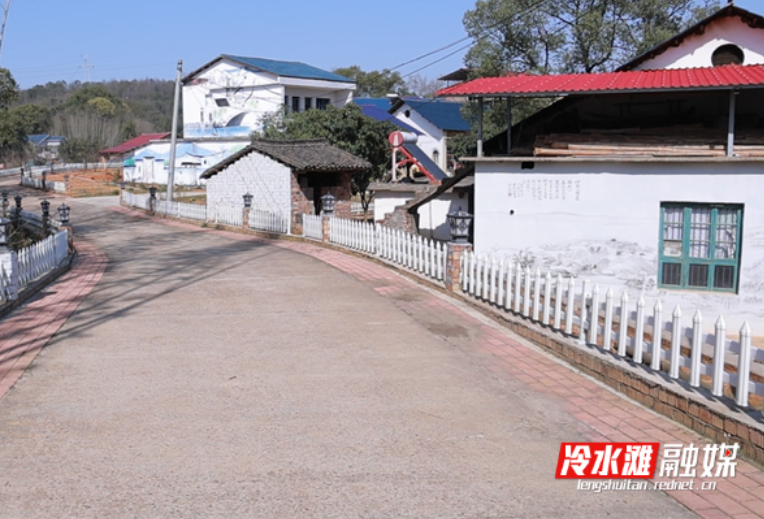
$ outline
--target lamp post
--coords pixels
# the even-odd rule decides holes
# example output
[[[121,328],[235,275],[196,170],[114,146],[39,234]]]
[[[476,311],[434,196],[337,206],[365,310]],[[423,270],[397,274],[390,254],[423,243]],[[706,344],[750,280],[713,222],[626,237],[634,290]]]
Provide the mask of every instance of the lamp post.
[[[2,204],[3,218],[7,217],[8,208],[10,203],[8,199],[8,193],[9,192],[6,191],[2,192]]]
[[[151,215],[155,214],[156,204],[156,196],[157,188],[152,186],[149,189],[150,196],[149,201],[149,211]]]
[[[8,248],[10,228],[11,221],[6,218],[0,218],[0,254],[7,252]]]
[[[41,204],[42,214],[43,233],[47,236],[49,229],[49,217],[50,215],[49,211],[50,207],[50,202],[47,200],[43,200],[39,203]]]
[[[468,240],[470,235],[470,228],[474,215],[462,210],[460,206],[459,209],[447,215],[452,241],[447,244],[446,270],[445,275],[445,284],[448,291],[457,292],[461,290],[462,272],[462,255],[472,249],[472,247]]]
[[[20,219],[22,207],[22,196],[17,194],[14,198],[15,202],[15,212],[14,216],[16,224],[17,226],[18,224]]]
[[[447,217],[453,242],[463,244],[468,243],[470,234],[470,227],[473,219],[473,215],[459,208],[458,210],[448,214]]]
[[[63,203],[58,207],[57,211],[59,215],[59,219],[61,223],[61,228],[67,231],[67,235],[68,246],[70,252],[73,252],[73,230],[70,224],[70,207]]]
[[[253,195],[248,192],[242,196],[243,203],[242,228],[247,229],[249,225]]]
[[[322,207],[322,211],[323,215],[328,216],[333,216],[336,201],[336,197],[334,197],[331,193],[327,193],[321,197]]]

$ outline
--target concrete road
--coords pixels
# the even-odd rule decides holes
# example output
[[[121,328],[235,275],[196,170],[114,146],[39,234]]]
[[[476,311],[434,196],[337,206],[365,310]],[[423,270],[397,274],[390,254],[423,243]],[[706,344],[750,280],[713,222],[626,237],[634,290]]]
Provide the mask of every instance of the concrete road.
[[[522,389],[522,384],[496,378],[455,344],[472,340],[471,332],[455,326],[448,312],[421,324],[365,283],[313,258],[272,245],[154,223],[109,210],[116,198],[74,200],[70,203],[77,233],[106,253],[111,261],[102,281],[0,404],[0,518],[477,518],[682,518],[695,516],[671,498],[655,491],[595,493],[576,491],[574,482],[555,481],[554,473],[560,442],[583,440],[575,421],[555,399]]]

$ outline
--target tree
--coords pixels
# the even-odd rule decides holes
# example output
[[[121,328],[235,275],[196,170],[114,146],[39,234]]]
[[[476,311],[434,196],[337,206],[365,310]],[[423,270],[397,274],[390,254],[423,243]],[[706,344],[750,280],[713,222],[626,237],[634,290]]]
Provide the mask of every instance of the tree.
[[[8,69],[0,68],[0,111],[6,111],[19,96],[18,89],[18,85]]]
[[[354,94],[355,97],[384,97],[390,93],[397,93],[401,95],[409,95],[405,81],[399,73],[388,70],[366,72],[356,65],[348,67],[333,69],[334,73],[354,80],[357,84],[357,88]]]
[[[387,138],[390,132],[395,131],[396,127],[388,122],[380,122],[365,116],[357,105],[350,104],[342,108],[330,106],[325,110],[314,109],[298,113],[285,113],[283,110],[266,117],[263,123],[263,130],[252,137],[256,139],[287,140],[313,139],[323,138],[333,145],[366,160],[372,164],[371,170],[356,173],[353,177],[353,194],[359,194],[365,211],[374,194],[368,192],[369,183],[383,177],[391,160],[391,153]]]
[[[11,119],[15,119],[16,123],[24,130],[27,135],[42,134],[49,133],[52,127],[53,117],[52,111],[45,107],[33,104],[24,104],[11,109],[8,114]]]
[[[611,70],[621,63],[642,53],[710,13],[717,3],[710,0],[569,0],[563,3],[539,0],[479,0],[473,10],[466,12],[463,21],[466,32],[477,41],[464,59],[475,77],[504,75],[508,72],[539,73],[593,72]]]
[[[410,93],[412,95],[420,97],[429,98],[435,97],[436,92],[444,86],[444,82],[434,79],[430,79],[420,74],[415,74],[406,79],[406,88]]]
[[[615,69],[619,65],[641,54],[713,12],[716,3],[711,0],[570,0],[563,2],[536,0],[478,0],[474,9],[466,12],[463,21],[465,31],[477,41],[465,57],[465,64],[471,69],[470,78],[501,76],[511,73],[549,74],[554,73],[588,73]],[[506,101],[492,102],[484,112],[484,137],[489,138],[506,130]],[[552,99],[514,99],[512,107],[513,121],[518,122],[550,104]],[[458,138],[452,143],[459,154],[475,154],[475,131],[471,135]],[[478,107],[470,103],[463,108],[463,115],[475,125]]]

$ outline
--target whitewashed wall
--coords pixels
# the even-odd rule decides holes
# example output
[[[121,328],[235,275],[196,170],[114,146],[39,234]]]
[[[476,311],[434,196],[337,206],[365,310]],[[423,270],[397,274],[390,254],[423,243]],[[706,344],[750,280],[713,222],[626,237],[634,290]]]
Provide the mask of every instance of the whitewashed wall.
[[[764,29],[753,29],[736,17],[721,18],[708,26],[703,34],[688,36],[679,47],[671,47],[661,54],[640,64],[635,70],[688,68],[695,67],[712,67],[711,57],[714,51],[720,46],[731,43],[740,47],[745,52],[744,65],[764,63]]]
[[[477,162],[475,185],[475,249],[480,254],[493,253],[520,258],[535,266],[569,273],[616,288],[626,288],[660,296],[668,303],[681,302],[683,308],[701,308],[740,317],[739,323],[748,318],[760,334],[764,332],[764,205],[760,202],[764,189],[764,163],[735,161],[684,163],[672,163],[536,161],[534,170],[522,170],[520,162]],[[657,288],[658,252],[660,236],[660,206],[662,202],[730,203],[744,204],[743,231],[739,294],[715,294],[693,291],[670,291]]]
[[[466,193],[461,199],[458,193],[444,193],[437,199],[425,204],[418,209],[419,219],[419,233],[423,236],[439,240],[447,241],[451,239],[450,230],[447,219],[447,215],[451,212],[461,209],[467,211],[469,203]]]
[[[263,155],[253,152],[237,161],[207,181],[207,210],[212,215],[218,207],[243,208],[243,195],[249,193],[253,195],[252,209],[266,211],[288,217],[291,212],[291,195],[290,186],[291,170],[285,166]]]
[[[376,191],[374,198],[374,222],[381,222],[388,213],[392,213],[396,207],[403,205],[414,198],[415,194],[414,192],[392,192]]]

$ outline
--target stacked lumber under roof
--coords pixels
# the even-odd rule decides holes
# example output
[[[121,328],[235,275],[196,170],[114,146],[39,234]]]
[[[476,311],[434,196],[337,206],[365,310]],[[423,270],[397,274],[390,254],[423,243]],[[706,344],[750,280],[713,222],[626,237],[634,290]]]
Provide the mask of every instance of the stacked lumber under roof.
[[[590,130],[576,134],[560,134],[538,135],[535,141],[534,155],[550,157],[610,157],[617,156],[688,157],[726,157],[726,148],[727,136],[726,132],[691,125],[687,126],[653,129],[632,128],[621,130]],[[764,130],[747,130],[736,133],[735,137],[734,154],[741,157],[764,157]]]

